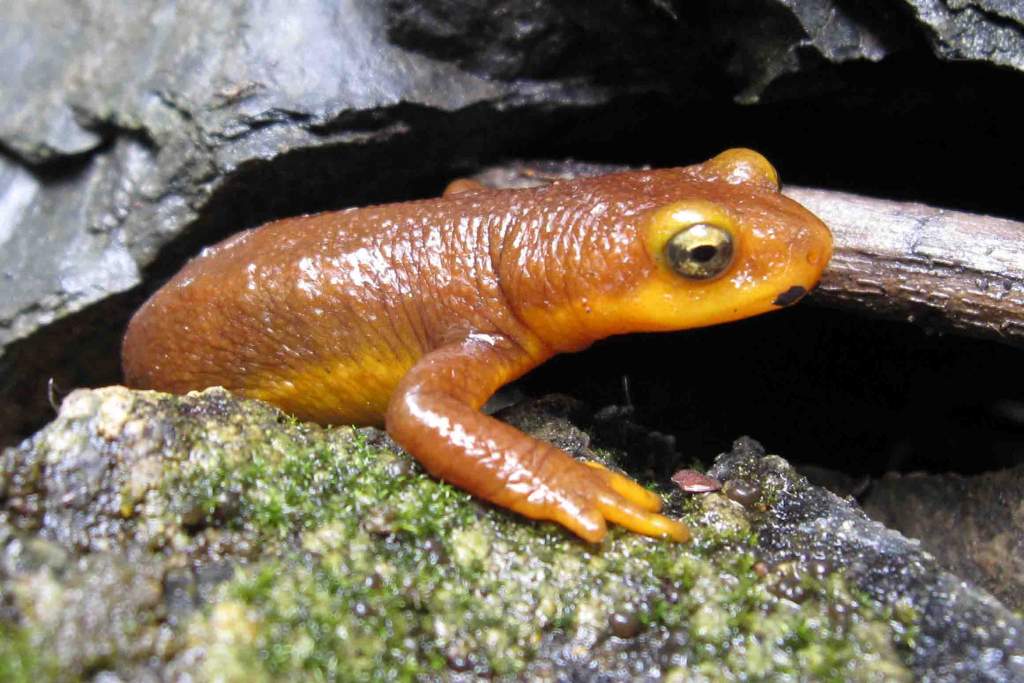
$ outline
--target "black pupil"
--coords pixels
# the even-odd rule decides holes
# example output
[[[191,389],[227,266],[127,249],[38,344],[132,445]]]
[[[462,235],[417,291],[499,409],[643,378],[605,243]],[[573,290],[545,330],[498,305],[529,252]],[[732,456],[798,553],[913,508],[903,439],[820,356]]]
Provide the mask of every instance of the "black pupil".
[[[716,256],[717,250],[716,246],[706,245],[702,245],[692,248],[689,252],[691,259],[700,263],[706,263]]]

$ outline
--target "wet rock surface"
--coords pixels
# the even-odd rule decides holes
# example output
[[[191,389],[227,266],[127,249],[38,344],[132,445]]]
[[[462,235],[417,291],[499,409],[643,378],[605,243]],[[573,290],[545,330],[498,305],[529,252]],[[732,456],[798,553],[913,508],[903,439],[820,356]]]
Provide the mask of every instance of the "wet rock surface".
[[[805,482],[778,456],[767,456],[756,442],[742,438],[709,472],[727,485],[721,493],[684,494],[663,474],[685,464],[657,434],[643,447],[642,429],[617,410],[591,411],[572,399],[554,396],[505,409],[502,417],[581,456],[624,468],[667,495],[667,514],[683,518],[695,532],[693,544],[675,545],[614,530],[602,546],[584,544],[554,525],[535,523],[493,508],[428,477],[379,430],[321,427],[296,422],[262,403],[238,400],[218,389],[181,397],[111,388],[71,393],[55,421],[23,445],[3,451],[0,483],[0,669],[14,680],[115,674],[123,679],[191,677],[242,680],[301,675],[492,676],[551,680],[569,677],[609,680],[777,677],[1006,680],[1022,673],[1021,620],[986,593],[943,571],[918,545],[864,516],[855,506]],[[624,455],[622,443],[658,454],[647,462]]]
[[[709,474],[726,481],[756,481],[769,495],[770,520],[757,526],[759,555],[768,565],[795,562],[807,568],[813,562],[822,563],[834,569],[841,568],[846,579],[862,591],[896,611],[909,610],[915,614],[915,647],[909,662],[916,675],[941,680],[1015,680],[1024,676],[1024,621],[988,593],[945,571],[937,560],[921,548],[920,543],[887,528],[868,517],[858,506],[795,476],[791,467],[779,457],[765,455],[761,445],[750,439],[740,439],[734,445],[733,452],[719,457]],[[955,533],[956,524],[946,533]]]
[[[861,504],[870,516],[910,537],[921,539],[923,549],[935,556],[941,565],[954,574],[971,580],[995,595],[1011,608],[1020,611],[1024,607],[1024,466],[967,477],[955,474],[929,474],[890,475],[874,482]]]
[[[941,57],[956,59],[982,59],[1018,69],[1024,68],[1024,7],[1014,0],[970,0],[966,2],[935,2],[931,0],[908,0],[906,4],[923,27],[927,29],[926,34],[930,43]]]

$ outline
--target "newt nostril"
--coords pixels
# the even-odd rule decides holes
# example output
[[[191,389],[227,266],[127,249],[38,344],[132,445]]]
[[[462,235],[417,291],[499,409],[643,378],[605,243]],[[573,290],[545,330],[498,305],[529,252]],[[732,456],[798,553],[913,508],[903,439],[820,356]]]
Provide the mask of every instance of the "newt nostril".
[[[777,296],[777,297],[773,302],[774,305],[782,307],[788,306],[793,304],[800,300],[807,292],[806,288],[799,286],[793,286],[788,289]]]

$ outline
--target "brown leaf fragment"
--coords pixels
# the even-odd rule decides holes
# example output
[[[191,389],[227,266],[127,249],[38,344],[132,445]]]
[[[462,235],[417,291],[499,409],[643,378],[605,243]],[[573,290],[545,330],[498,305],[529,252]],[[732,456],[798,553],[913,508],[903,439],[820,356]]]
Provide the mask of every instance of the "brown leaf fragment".
[[[682,469],[673,474],[671,480],[685,492],[690,493],[704,493],[716,491],[722,488],[722,484],[718,480],[691,469]]]

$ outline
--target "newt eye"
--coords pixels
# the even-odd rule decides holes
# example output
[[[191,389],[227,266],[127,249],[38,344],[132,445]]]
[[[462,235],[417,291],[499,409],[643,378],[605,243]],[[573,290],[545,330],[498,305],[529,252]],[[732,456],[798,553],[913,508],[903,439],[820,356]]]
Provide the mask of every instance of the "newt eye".
[[[724,272],[732,262],[734,251],[733,238],[730,232],[717,226],[705,223],[697,223],[677,232],[665,245],[665,258],[675,272],[686,278],[701,280],[713,278]]]

